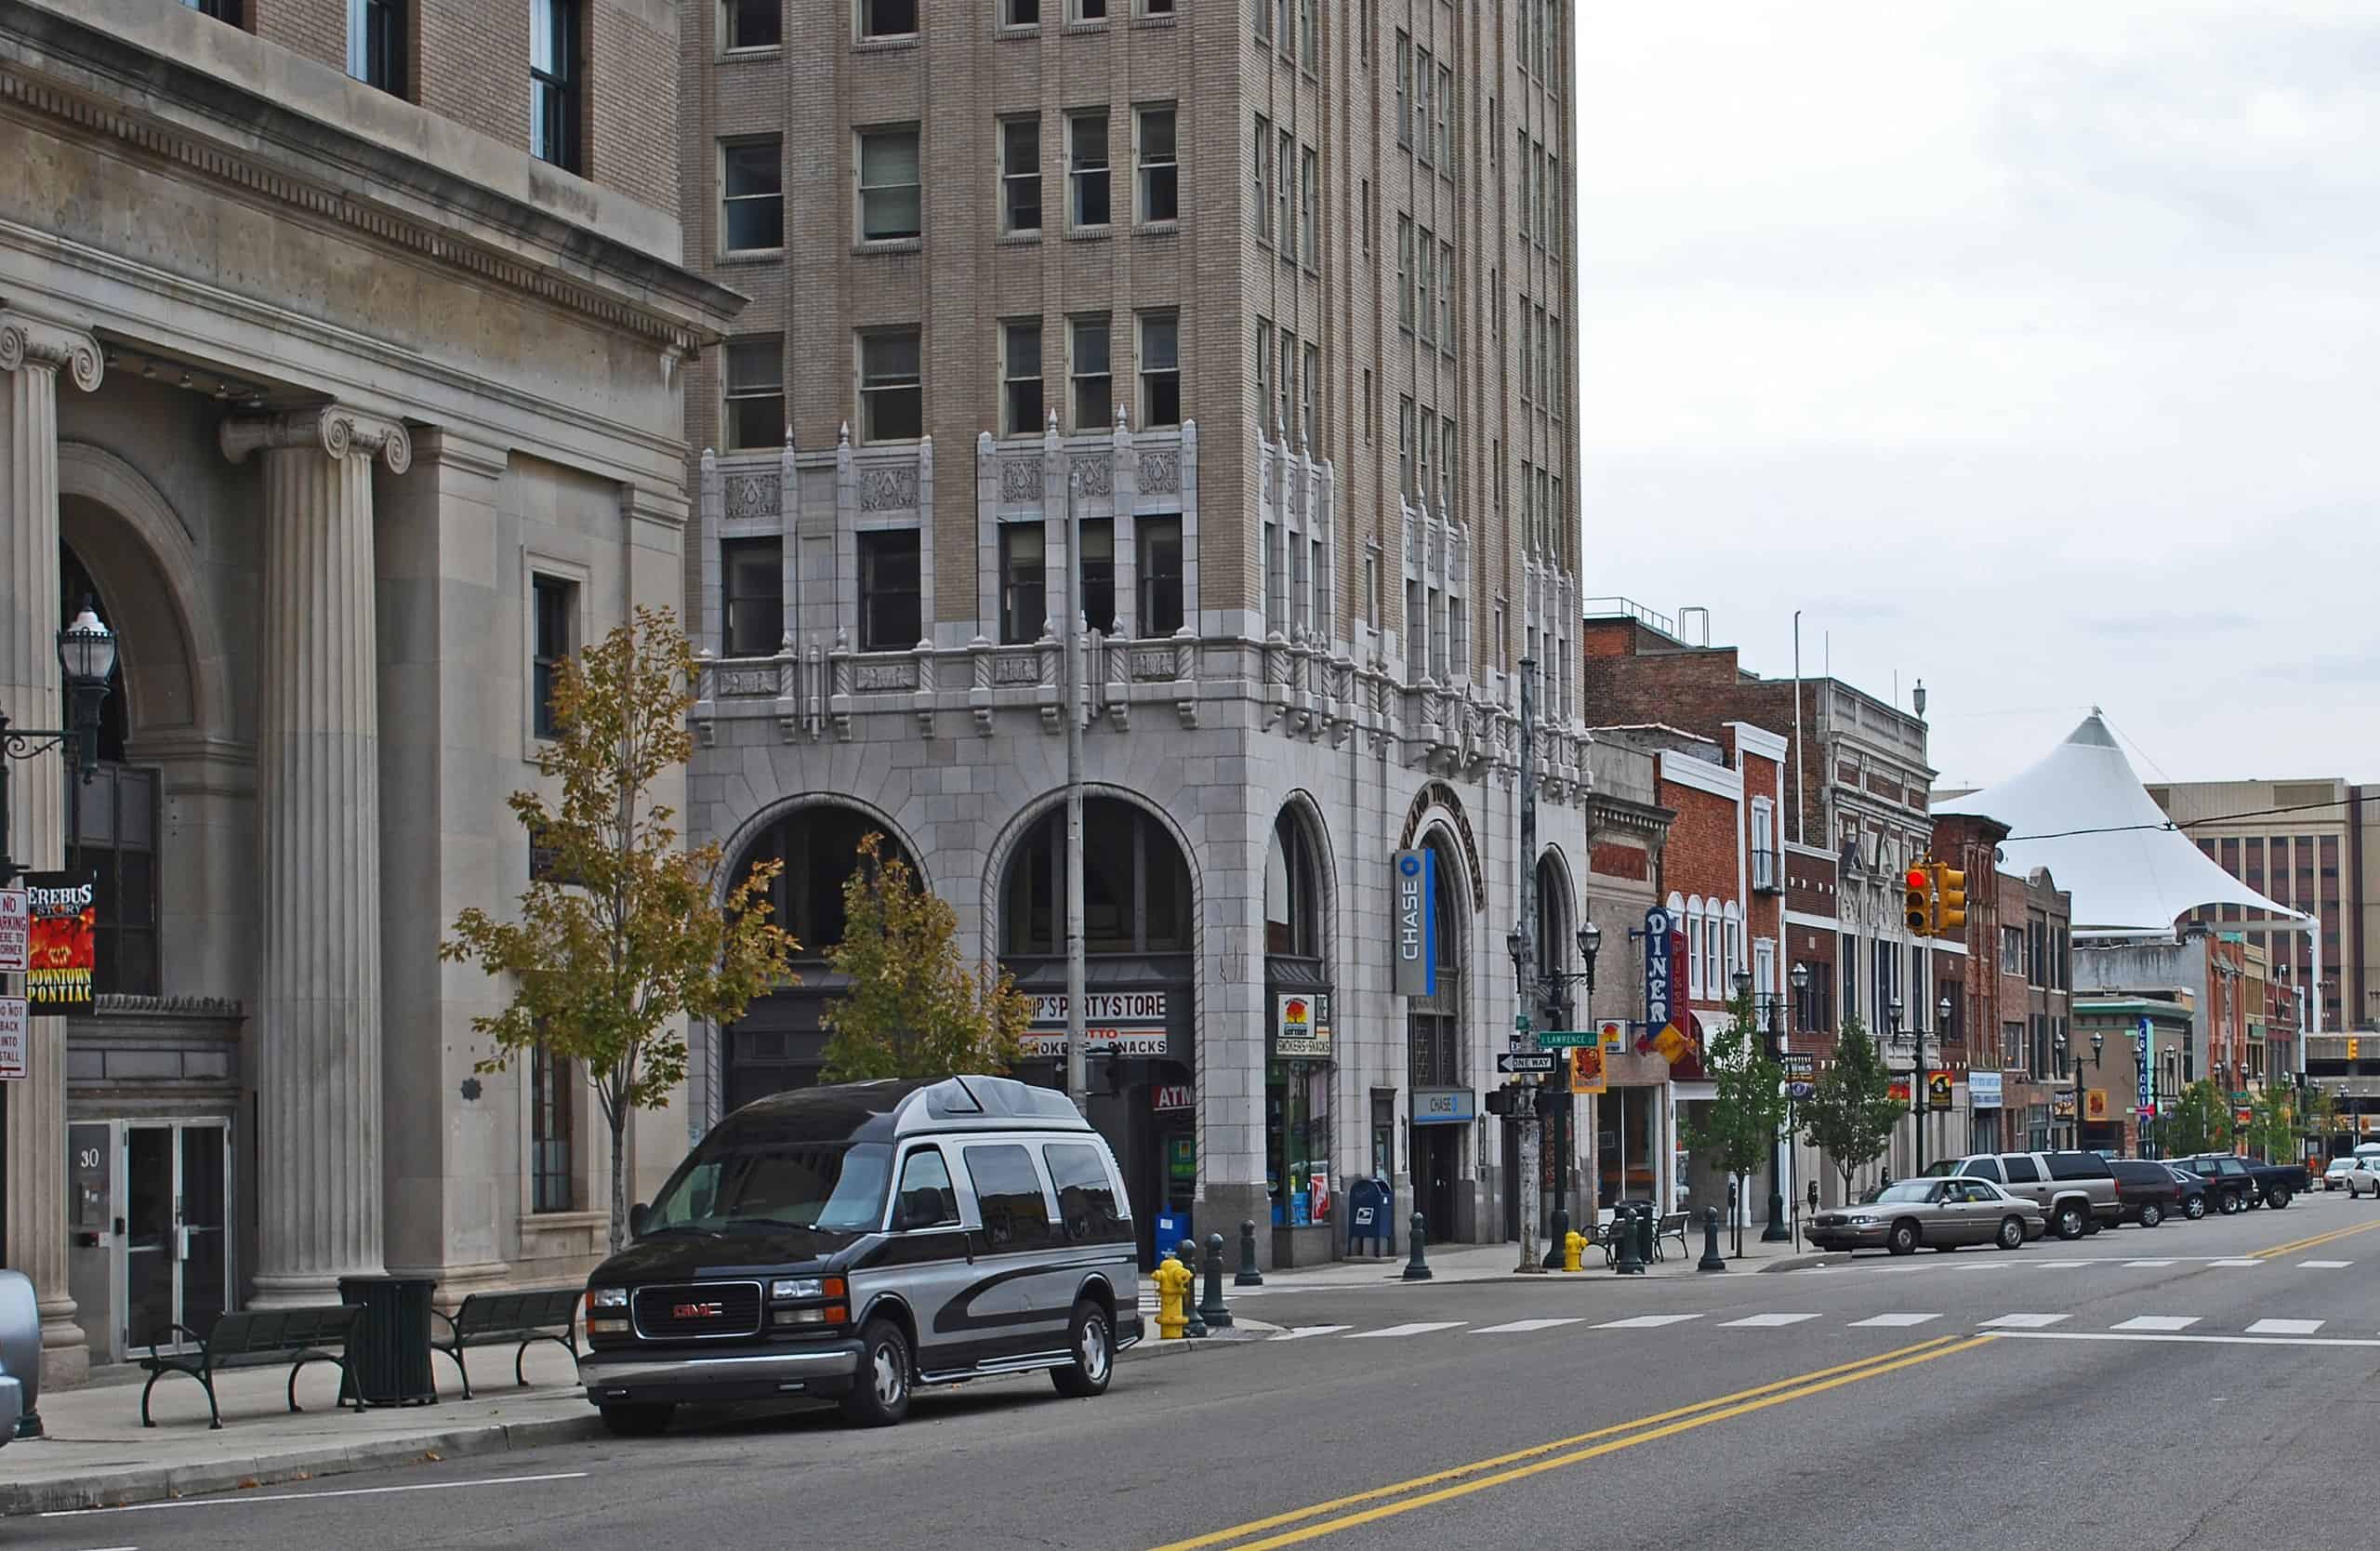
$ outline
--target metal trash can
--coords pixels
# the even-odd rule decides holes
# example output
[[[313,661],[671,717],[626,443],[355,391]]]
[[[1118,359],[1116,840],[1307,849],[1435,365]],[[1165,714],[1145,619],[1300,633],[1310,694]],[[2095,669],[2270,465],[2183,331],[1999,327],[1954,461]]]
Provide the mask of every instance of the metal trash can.
[[[342,1391],[342,1399],[359,1399],[366,1405],[423,1405],[438,1401],[431,1364],[431,1295],[437,1283],[430,1278],[371,1277],[340,1279],[339,1300],[363,1308],[345,1346],[349,1387]]]

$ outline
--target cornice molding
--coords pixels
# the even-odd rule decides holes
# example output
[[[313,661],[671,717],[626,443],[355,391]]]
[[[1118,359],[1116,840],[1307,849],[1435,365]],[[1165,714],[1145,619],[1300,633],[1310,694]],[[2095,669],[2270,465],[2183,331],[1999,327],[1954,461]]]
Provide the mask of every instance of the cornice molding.
[[[97,391],[104,375],[104,353],[94,336],[73,325],[14,309],[0,310],[0,372],[14,372],[30,365],[62,371],[71,376],[77,388],[86,392]]]
[[[234,417],[222,422],[218,439],[224,455],[236,465],[257,449],[315,447],[335,459],[355,456],[382,457],[392,473],[404,473],[413,463],[410,435],[403,423],[335,404],[268,417]]]

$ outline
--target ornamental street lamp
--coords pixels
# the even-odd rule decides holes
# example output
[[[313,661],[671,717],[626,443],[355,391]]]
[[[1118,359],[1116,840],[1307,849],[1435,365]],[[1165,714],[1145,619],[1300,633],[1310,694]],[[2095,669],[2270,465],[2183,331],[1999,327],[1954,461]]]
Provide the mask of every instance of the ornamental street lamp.
[[[1919,1058],[1912,1063],[1910,1084],[1912,1119],[1917,1130],[1916,1146],[1919,1165],[1916,1173],[1923,1173],[1923,1133],[1917,1107],[1920,1097],[1923,1038],[1917,1041]],[[1901,999],[1896,994],[1890,997],[1885,1004],[1887,1041],[1896,1048],[1903,1048],[1907,1041],[1901,1027],[1903,1005]]]
[[[2076,1089],[2077,1104],[2077,1129],[2079,1144],[2087,1147],[2089,1137],[2087,1132],[2087,1111],[2082,1102],[2082,1093],[2079,1074],[2080,1062],[2078,1058]],[[2090,1038],[2091,1053],[2090,1057],[2096,1078],[2099,1075],[2106,1037],[2105,1030],[2094,1030]]]
[[[118,662],[118,639],[98,616],[92,601],[86,597],[79,613],[57,637],[57,647],[73,724],[68,729],[23,729],[12,727],[5,711],[0,711],[0,888],[12,883],[22,868],[7,853],[9,827],[9,781],[7,761],[29,759],[55,749],[65,752],[70,773],[87,784],[97,770],[100,712]]]
[[[1549,1242],[1541,1262],[1545,1269],[1559,1270],[1563,1266],[1565,1241],[1572,1225],[1567,1207],[1573,1146],[1568,1058],[1566,1052],[1551,1080],[1538,1092],[1544,1095],[1554,1130],[1554,1204],[1550,1220]],[[1566,1020],[1572,1008],[1567,988],[1580,985],[1584,993],[1578,1003],[1584,1024],[1592,1025],[1596,961],[1602,938],[1601,929],[1589,918],[1575,935],[1581,968],[1574,972],[1540,971],[1538,976],[1540,1012],[1555,1026]],[[1507,934],[1507,947],[1518,974],[1523,959],[1523,943],[1517,928]]]

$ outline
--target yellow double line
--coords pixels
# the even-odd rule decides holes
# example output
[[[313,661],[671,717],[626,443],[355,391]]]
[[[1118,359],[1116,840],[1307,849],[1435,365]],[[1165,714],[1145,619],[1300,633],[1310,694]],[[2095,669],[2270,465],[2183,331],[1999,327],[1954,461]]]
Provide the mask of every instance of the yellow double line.
[[[2374,1220],[2346,1228],[2332,1230],[2294,1240],[2254,1253],[2252,1258],[2269,1259],[2298,1253],[2354,1235],[2380,1227],[2380,1220]]]
[[[1226,1545],[1233,1551],[1271,1551],[1477,1492],[1978,1347],[1995,1339],[1990,1334],[1964,1338],[1943,1336],[1850,1363],[1828,1368],[1345,1496],[1156,1547],[1152,1551],[1197,1551]]]

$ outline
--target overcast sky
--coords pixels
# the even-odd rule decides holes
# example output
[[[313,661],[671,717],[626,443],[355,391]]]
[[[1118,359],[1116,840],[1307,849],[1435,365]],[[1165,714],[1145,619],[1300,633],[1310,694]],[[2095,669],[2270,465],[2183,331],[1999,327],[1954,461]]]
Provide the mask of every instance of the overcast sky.
[[[1981,785],[2026,766],[2100,703],[2145,779],[2380,775],[2380,30],[2376,0],[1992,0],[1579,5],[1584,589],[1664,610],[1708,605],[1713,642],[1739,644],[1754,671],[1791,673],[1792,610],[1803,609],[1803,656],[1880,696],[1924,679],[1942,784]]]

